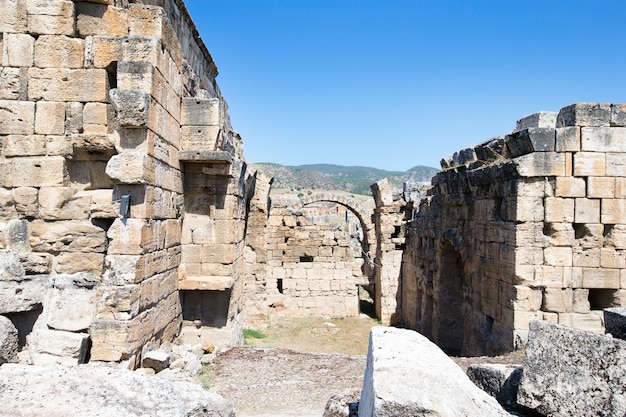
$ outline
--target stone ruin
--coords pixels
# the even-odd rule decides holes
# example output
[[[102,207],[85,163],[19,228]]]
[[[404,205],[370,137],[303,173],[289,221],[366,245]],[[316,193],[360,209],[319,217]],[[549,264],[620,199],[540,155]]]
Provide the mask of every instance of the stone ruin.
[[[467,355],[492,355],[523,347],[531,320],[543,320],[585,330],[603,332],[603,309],[626,304],[626,119],[626,105],[581,103],[562,108],[559,113],[538,113],[521,119],[513,132],[459,152],[441,163],[443,170],[432,179],[432,187],[406,223],[406,243],[399,280],[397,320],[429,337],[447,351]]]
[[[523,346],[531,319],[602,331],[602,308],[624,306],[626,230],[624,165],[626,106],[614,104],[575,104],[555,113],[540,113],[521,119],[513,132],[462,151],[447,159],[427,192],[415,184],[396,191],[384,180],[373,185],[374,202],[370,208],[347,196],[329,193],[311,195],[290,203],[270,199],[271,180],[245,161],[241,139],[231,126],[226,103],[216,82],[217,68],[181,0],[100,0],[85,1],[0,0],[0,314],[9,318],[18,333],[19,349],[27,348],[32,364],[128,361],[130,367],[137,366],[146,351],[174,338],[193,343],[215,343],[220,348],[241,345],[244,321],[253,322],[279,312],[291,315],[358,315],[360,292],[370,293],[380,322],[416,329],[450,352],[474,355],[501,353]]]
[[[243,158],[241,137],[231,128],[227,107],[215,79],[219,72],[181,0],[104,0],[82,1],[1,0],[0,5],[0,140],[0,240],[1,244],[0,314],[9,317],[18,329],[21,347],[27,343],[33,364],[126,361],[137,363],[144,348],[181,335],[196,341],[207,339],[229,346],[241,344],[243,320],[244,256],[246,225],[258,175]]]

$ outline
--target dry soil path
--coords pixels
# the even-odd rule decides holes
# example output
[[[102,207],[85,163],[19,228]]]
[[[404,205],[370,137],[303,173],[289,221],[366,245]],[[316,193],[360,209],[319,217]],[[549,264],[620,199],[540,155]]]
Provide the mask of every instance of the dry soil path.
[[[335,394],[348,394],[361,390],[367,357],[332,354],[309,353],[279,348],[234,348],[218,356],[213,365],[216,381],[210,390],[234,401],[237,417],[322,417],[328,399]]]

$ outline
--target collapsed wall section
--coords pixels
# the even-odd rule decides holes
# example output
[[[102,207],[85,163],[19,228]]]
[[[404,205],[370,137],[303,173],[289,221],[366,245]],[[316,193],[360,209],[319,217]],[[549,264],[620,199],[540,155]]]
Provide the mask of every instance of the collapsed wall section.
[[[590,330],[602,331],[602,308],[626,304],[624,240],[626,195],[624,191],[626,152],[625,106],[614,104],[576,104],[564,108],[558,113],[539,113],[520,120],[514,132],[458,153],[450,160],[442,162],[443,171],[434,177],[432,190],[422,202],[417,216],[408,226],[401,284],[404,294],[415,294],[403,299],[402,317],[407,325],[427,335],[449,352],[475,355],[499,353],[523,346],[531,320],[544,320]]]
[[[129,1],[122,0],[74,1],[0,0],[0,138],[3,144],[0,159],[0,244],[6,258],[19,257],[19,267],[3,272],[2,285],[9,291],[25,282],[41,281],[43,295],[27,311],[44,310],[31,335],[31,346],[40,346],[39,338],[60,338],[80,351],[90,346],[91,360],[136,360],[146,344],[171,339],[178,333],[183,318],[179,287],[188,288],[184,266],[191,271],[197,262],[186,262],[197,241],[183,239],[194,231],[183,226],[187,210],[190,218],[205,216],[206,221],[232,223],[224,233],[201,242],[220,248],[231,245],[234,252],[213,263],[222,265],[231,280],[225,323],[230,343],[239,343],[241,299],[242,259],[246,203],[252,191],[254,174],[245,168],[239,135],[232,130],[225,102],[216,84],[217,68],[199,36],[181,0]],[[85,296],[76,302],[95,306],[78,330],[55,322],[50,287],[63,300],[70,302],[74,289]],[[22,311],[13,304],[0,314]]]

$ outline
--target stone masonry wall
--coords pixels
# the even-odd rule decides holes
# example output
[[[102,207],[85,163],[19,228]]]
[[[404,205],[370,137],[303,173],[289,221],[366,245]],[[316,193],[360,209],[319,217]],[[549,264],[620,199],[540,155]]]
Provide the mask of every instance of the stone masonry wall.
[[[342,198],[337,196],[312,197],[295,205],[273,200],[267,220],[266,250],[259,250],[260,245],[250,252],[256,262],[263,263],[263,255],[267,261],[263,274],[256,275],[254,281],[249,281],[248,304],[248,314],[251,320],[264,317],[278,312],[296,316],[316,315],[333,316],[357,315],[359,311],[359,301],[358,286],[369,283],[363,252],[364,232],[362,222],[345,206],[334,201],[350,204]]]
[[[626,106],[617,104],[582,104],[564,107],[559,113],[538,113],[520,120],[514,132],[460,152],[442,163],[444,170],[434,177],[429,196],[423,200],[416,218],[408,224],[402,274],[402,316],[404,323],[428,336],[448,351],[474,355],[499,353],[522,346],[531,320],[544,320],[594,331],[602,331],[602,309],[626,304],[626,233]]]
[[[24,283],[41,282],[47,294],[30,303],[30,310],[45,309],[30,338],[34,356],[42,338],[82,349],[91,342],[91,360],[136,360],[146,344],[171,339],[179,332],[184,313],[179,290],[227,292],[224,327],[232,344],[240,344],[246,204],[253,192],[254,175],[243,160],[240,137],[231,128],[226,104],[215,81],[217,69],[180,0],[102,0],[86,1],[0,0],[0,246],[6,258],[19,257],[19,267],[3,273],[2,287],[9,293]],[[63,300],[72,300],[71,294],[84,294],[75,301],[96,306],[81,312],[80,329],[54,319],[55,294]],[[58,352],[45,354],[54,361]],[[0,314],[11,314],[12,305]]]

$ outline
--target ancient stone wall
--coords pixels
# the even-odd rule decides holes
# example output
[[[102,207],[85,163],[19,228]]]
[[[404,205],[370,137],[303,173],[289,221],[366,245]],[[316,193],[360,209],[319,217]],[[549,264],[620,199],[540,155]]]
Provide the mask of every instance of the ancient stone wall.
[[[112,0],[82,1],[0,0],[0,196],[0,246],[10,268],[3,269],[0,300],[23,287],[37,287],[35,299],[8,301],[0,314],[15,316],[28,311],[42,311],[32,332],[30,345],[33,356],[43,352],[49,357],[59,356],[36,347],[56,343],[59,352],[67,345],[82,351],[91,344],[90,359],[110,361],[136,359],[145,345],[171,339],[178,333],[183,319],[222,329],[229,345],[241,343],[244,245],[247,204],[253,195],[255,176],[243,159],[240,136],[231,128],[226,104],[215,81],[218,70],[199,36],[181,0]]]
[[[626,122],[624,105],[598,104],[577,104],[563,108],[559,113],[540,113],[521,119],[513,132],[460,152],[442,163],[444,170],[434,177],[429,195],[421,204],[415,219],[407,225],[401,282],[402,291],[401,310],[404,323],[428,336],[448,351],[475,355],[499,353],[522,346],[531,320],[543,320],[590,330],[602,331],[602,308],[624,305],[626,292],[625,274],[626,185]]]
[[[315,194],[293,203],[276,200],[272,202],[267,220],[265,251],[259,251],[260,244],[254,251],[254,260],[260,263],[260,253],[266,260],[264,274],[257,275],[255,281],[249,282],[248,303],[248,316],[261,318],[278,312],[296,316],[316,315],[331,316],[357,315],[359,311],[359,285],[367,286],[369,282],[368,234],[373,236],[368,210],[357,203],[339,195],[319,195]]]

